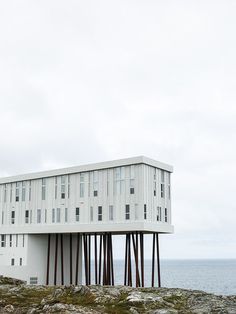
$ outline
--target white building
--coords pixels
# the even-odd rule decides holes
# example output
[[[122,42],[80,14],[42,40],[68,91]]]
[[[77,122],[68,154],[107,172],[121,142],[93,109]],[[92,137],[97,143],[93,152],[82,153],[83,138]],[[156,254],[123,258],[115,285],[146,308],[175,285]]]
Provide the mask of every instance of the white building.
[[[139,263],[143,264],[142,235],[146,233],[152,233],[157,235],[154,239],[158,242],[158,233],[173,233],[171,222],[171,178],[172,166],[144,157],[131,158],[37,173],[14,176],[0,179],[0,275],[9,276],[24,280],[32,284],[76,284],[82,282],[82,260],[84,261],[86,284],[91,284],[91,257],[95,258],[95,283],[114,284],[112,245],[112,235],[119,234],[126,234],[126,257],[127,271],[125,284],[132,284],[129,272],[131,244],[132,239],[135,250],[133,255],[137,258],[136,285],[142,285],[139,280]],[[91,238],[96,251],[91,252]],[[140,236],[140,252],[138,249]],[[140,261],[137,259],[140,253]]]

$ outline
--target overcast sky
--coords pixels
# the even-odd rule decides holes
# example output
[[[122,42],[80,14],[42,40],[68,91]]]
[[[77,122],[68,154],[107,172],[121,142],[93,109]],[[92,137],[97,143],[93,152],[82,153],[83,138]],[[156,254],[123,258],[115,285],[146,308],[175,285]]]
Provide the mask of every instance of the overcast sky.
[[[172,188],[173,197],[172,206],[175,235],[161,235],[161,256],[165,258],[236,258],[236,54],[236,2],[232,0],[161,1],[149,0],[90,1],[66,0],[45,1],[0,1],[0,176],[4,176],[140,155],[144,155],[173,165]]]

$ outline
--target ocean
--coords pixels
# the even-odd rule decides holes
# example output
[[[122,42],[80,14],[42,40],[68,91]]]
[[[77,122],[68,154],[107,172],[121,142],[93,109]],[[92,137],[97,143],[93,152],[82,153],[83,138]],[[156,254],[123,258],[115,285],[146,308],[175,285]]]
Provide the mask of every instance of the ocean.
[[[182,288],[200,290],[220,295],[236,295],[236,260],[214,260],[161,260],[161,283],[162,287],[177,288]],[[116,260],[114,261],[115,277],[115,285],[123,285],[124,277],[124,261]],[[145,268],[144,272],[145,276],[145,287],[151,287],[151,260],[145,260]],[[132,264],[133,281],[135,284],[135,268]]]

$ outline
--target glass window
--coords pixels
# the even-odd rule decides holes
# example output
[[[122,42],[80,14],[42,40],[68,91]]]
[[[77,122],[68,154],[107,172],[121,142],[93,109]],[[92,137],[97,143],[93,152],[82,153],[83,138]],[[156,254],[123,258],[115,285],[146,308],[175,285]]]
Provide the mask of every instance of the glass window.
[[[11,260],[11,266],[14,266],[15,265],[15,261],[13,257]]]
[[[60,223],[60,208],[57,208],[56,222],[59,223]]]
[[[25,213],[25,223],[28,224],[29,222],[29,210],[26,210]]]
[[[161,198],[164,198],[165,196],[164,184],[161,184]]]
[[[109,208],[109,220],[111,220],[111,222],[114,218],[114,210],[113,205],[110,205]]]
[[[130,205],[126,204],[125,209],[125,219],[128,220],[130,219]]]
[[[25,183],[23,180],[22,185],[22,201],[25,201],[26,188]]]
[[[65,222],[68,222],[68,208],[65,208]]]
[[[53,208],[52,211],[52,223],[55,223],[55,208]]]
[[[80,218],[80,209],[78,206],[76,209],[76,222],[79,222]]]
[[[98,196],[98,171],[94,171],[93,174],[93,186],[94,196]]]
[[[6,235],[1,235],[1,247],[6,247]]]
[[[165,222],[168,222],[168,212],[166,207],[165,210]]]
[[[57,192],[58,188],[57,190],[58,184],[58,179],[59,178],[55,177],[55,199],[57,199]]]
[[[147,218],[147,206],[148,205],[144,204],[144,220],[148,219]]]
[[[22,258],[20,258],[20,260],[19,265],[22,266]]]
[[[61,176],[61,198],[64,199],[65,199],[66,187],[66,177],[65,176]]]
[[[98,206],[98,221],[102,221],[102,206]]]
[[[90,206],[90,221],[93,221],[93,206]]]
[[[8,201],[7,200],[7,184],[4,184],[4,202]]]
[[[15,224],[15,211],[11,211],[11,224]]]
[[[45,200],[46,198],[46,180],[44,177],[42,180],[42,200]]]
[[[9,246],[12,247],[12,235],[10,233],[9,240]]]
[[[165,182],[165,175],[164,170],[161,170],[161,182]]]
[[[37,209],[37,223],[41,223],[41,209]]]
[[[16,202],[19,202],[19,197],[20,193],[19,188],[20,190],[20,183],[18,182],[16,182]]]
[[[83,198],[84,196],[84,175],[82,172],[80,175],[80,197]]]

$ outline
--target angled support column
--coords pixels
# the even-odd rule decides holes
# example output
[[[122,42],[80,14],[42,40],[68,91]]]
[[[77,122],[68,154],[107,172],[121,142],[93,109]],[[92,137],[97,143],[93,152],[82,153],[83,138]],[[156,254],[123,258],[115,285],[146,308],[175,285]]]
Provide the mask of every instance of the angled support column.
[[[50,268],[50,254],[51,238],[51,234],[48,234],[48,242],[47,257],[47,264],[46,279],[46,285],[49,285]]]

